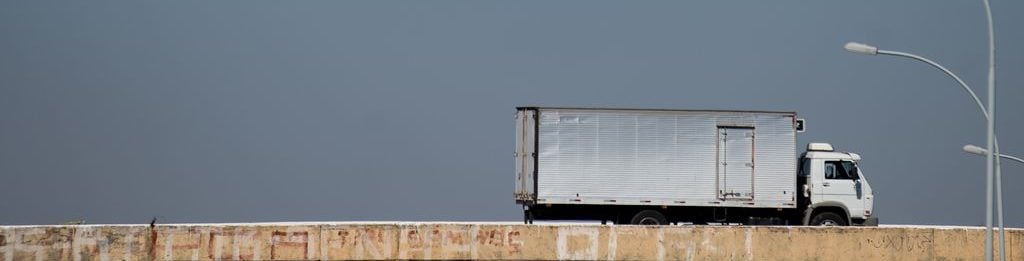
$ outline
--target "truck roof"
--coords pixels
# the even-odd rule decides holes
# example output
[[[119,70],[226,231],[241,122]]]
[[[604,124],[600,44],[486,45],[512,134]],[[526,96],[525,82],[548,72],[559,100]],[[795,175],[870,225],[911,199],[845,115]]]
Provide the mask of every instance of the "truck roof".
[[[808,151],[804,156],[811,158],[828,158],[844,160],[851,160],[858,161],[860,160],[859,156],[855,158],[854,156],[849,153],[845,152],[833,151]]]
[[[711,112],[734,113],[747,113],[770,114],[775,114],[796,115],[796,111],[779,111],[757,110],[727,110],[705,109],[684,109],[646,108],[624,108],[602,107],[567,107],[545,106],[516,106],[517,110],[531,109],[540,110],[550,109],[559,110],[599,110],[622,111],[655,111],[678,112]]]

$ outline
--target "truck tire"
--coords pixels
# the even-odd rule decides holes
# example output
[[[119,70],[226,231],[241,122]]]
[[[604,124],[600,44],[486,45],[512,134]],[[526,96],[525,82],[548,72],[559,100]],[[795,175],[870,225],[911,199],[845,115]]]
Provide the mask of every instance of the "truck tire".
[[[655,210],[642,210],[633,216],[631,220],[630,224],[639,225],[667,225],[668,222],[665,216],[659,212]]]
[[[817,214],[811,219],[810,224],[813,226],[847,226],[847,221],[841,215],[831,212],[825,211],[827,212],[822,212]]]

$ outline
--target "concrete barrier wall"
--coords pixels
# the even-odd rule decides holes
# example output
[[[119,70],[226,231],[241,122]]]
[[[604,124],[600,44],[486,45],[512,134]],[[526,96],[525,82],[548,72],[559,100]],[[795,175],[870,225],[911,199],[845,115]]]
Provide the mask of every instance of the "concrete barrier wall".
[[[457,259],[510,260],[869,260],[977,260],[982,258],[984,230],[980,228],[936,227],[887,227],[865,228],[699,226],[522,225],[518,224],[472,223],[256,223],[244,224],[142,225],[12,226],[0,226],[0,257],[4,260],[330,260]],[[1012,229],[1007,232],[1007,252],[1009,260],[1024,260],[1024,230]]]

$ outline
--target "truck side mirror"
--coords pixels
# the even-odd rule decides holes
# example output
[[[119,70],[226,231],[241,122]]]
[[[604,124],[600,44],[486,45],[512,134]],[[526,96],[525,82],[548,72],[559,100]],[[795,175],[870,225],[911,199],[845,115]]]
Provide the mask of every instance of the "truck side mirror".
[[[853,180],[858,180],[860,179],[859,175],[859,171],[858,167],[854,166],[850,174],[851,178],[855,179]]]

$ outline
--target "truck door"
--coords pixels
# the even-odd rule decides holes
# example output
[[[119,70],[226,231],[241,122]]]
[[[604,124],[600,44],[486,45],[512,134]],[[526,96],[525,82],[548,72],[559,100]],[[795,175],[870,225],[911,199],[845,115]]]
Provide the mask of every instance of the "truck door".
[[[863,196],[856,180],[857,175],[851,172],[855,170],[853,162],[847,161],[825,161],[824,165],[824,178],[821,192],[825,200],[840,202],[847,207],[850,215],[855,215],[863,212],[864,205],[862,200]]]
[[[718,190],[719,198],[724,199],[753,199],[754,147],[754,128],[732,127],[719,127],[718,131],[717,174]]]

